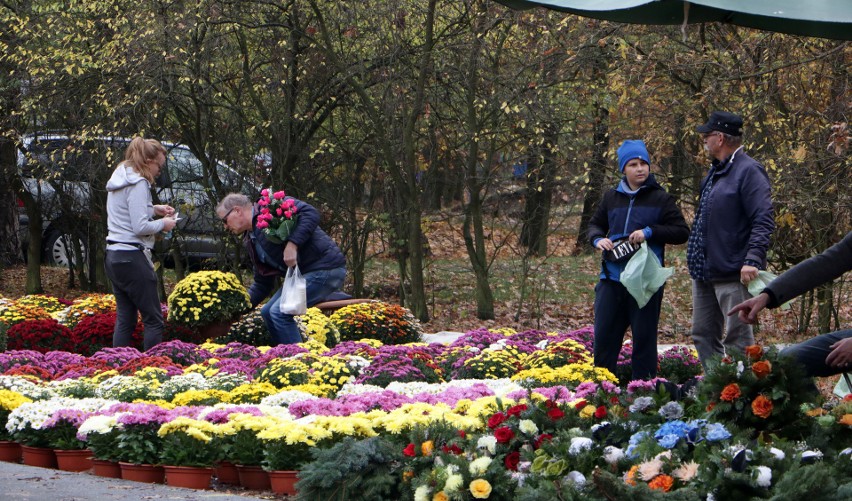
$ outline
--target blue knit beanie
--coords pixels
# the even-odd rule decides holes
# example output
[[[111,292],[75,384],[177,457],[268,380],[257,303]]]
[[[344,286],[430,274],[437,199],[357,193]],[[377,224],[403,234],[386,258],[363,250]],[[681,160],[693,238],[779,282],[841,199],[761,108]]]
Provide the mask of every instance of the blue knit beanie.
[[[650,165],[649,155],[644,142],[641,140],[625,140],[618,149],[617,152],[620,172],[624,172],[624,167],[630,160],[638,158]]]

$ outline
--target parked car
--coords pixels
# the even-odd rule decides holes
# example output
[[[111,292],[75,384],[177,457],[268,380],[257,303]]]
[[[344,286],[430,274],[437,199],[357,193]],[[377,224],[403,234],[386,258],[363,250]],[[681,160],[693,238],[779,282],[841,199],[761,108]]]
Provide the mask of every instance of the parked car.
[[[105,183],[130,142],[130,138],[112,137],[101,137],[81,142],[64,135],[47,133],[24,136],[18,156],[19,173],[26,191],[33,196],[41,211],[43,243],[42,263],[66,266],[75,259],[71,244],[75,238],[80,242],[82,255],[85,260],[87,236],[81,228],[89,226],[79,222],[90,222],[99,217],[106,217],[104,208],[92,207],[93,203],[101,206],[106,198]],[[179,244],[182,256],[194,262],[219,256],[225,248],[226,234],[214,211],[217,201],[212,199],[204,181],[207,176],[202,163],[186,146],[163,142],[168,151],[166,165],[157,181],[155,189],[157,203],[167,203],[176,208],[181,218],[175,230],[164,237],[164,261],[170,265],[168,250]],[[260,189],[254,182],[241,176],[233,169],[222,163],[218,163],[215,170],[227,191],[239,191],[258,198]],[[23,202],[19,200],[19,219],[25,256],[29,238],[28,228],[29,220],[23,208]]]

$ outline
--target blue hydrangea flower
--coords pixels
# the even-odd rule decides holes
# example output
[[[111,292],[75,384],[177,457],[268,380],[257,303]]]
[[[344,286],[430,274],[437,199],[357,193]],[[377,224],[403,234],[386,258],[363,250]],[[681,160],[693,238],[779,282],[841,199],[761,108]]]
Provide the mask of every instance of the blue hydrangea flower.
[[[690,428],[688,424],[680,420],[673,420],[665,423],[655,432],[654,437],[659,440],[662,437],[668,435],[674,435],[680,438],[685,437]]]
[[[712,423],[705,426],[706,439],[709,441],[718,441],[730,439],[732,435],[721,423]]]
[[[680,439],[677,435],[669,434],[658,438],[657,441],[659,445],[667,449],[671,449],[675,447]]]
[[[683,407],[677,402],[671,401],[662,406],[658,411],[659,415],[668,420],[680,419],[684,413]]]

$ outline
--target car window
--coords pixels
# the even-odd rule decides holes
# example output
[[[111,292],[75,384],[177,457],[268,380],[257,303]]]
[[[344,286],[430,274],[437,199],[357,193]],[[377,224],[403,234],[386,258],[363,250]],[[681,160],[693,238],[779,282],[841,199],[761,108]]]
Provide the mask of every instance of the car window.
[[[201,182],[204,176],[204,168],[200,161],[188,150],[176,147],[169,150],[167,161],[167,165],[171,182],[181,184],[183,189],[199,190],[203,190],[204,186]]]
[[[67,139],[39,139],[30,142],[27,146],[28,157],[22,166],[22,174],[26,177],[43,178],[68,182],[87,182],[93,171],[95,157],[94,146],[90,144],[75,144]]]

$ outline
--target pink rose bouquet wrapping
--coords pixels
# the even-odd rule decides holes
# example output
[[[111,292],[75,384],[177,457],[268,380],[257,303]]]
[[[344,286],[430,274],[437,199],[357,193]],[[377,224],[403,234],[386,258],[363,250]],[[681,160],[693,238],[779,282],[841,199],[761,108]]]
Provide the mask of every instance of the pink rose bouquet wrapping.
[[[270,189],[263,189],[261,192],[261,197],[257,204],[260,206],[260,212],[257,217],[257,227],[263,230],[267,238],[274,243],[280,244],[284,242],[288,239],[297,220],[297,209],[294,198],[287,198],[284,190],[275,192]]]

